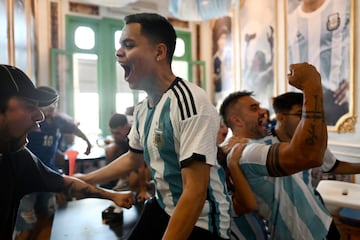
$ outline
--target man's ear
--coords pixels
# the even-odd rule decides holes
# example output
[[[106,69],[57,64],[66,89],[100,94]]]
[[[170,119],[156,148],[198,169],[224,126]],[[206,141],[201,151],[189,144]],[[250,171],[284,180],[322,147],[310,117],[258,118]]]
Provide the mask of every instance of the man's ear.
[[[167,47],[164,43],[160,43],[156,45],[156,61],[166,60],[167,52]]]
[[[280,113],[276,113],[276,120],[280,122],[282,122],[284,120],[285,116],[283,113],[279,112]]]
[[[232,115],[230,118],[230,120],[234,126],[243,127],[243,122],[241,118],[235,115]]]

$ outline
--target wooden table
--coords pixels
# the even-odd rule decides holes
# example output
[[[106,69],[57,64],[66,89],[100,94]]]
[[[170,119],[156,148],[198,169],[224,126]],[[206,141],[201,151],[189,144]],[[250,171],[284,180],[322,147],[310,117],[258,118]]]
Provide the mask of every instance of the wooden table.
[[[110,226],[102,223],[102,211],[113,203],[109,200],[90,198],[86,199],[78,200],[68,202],[65,206],[58,208],[55,213],[51,234],[51,240],[100,240],[104,239],[108,240],[123,239],[130,231],[135,224],[140,211],[139,207],[134,206],[129,209],[123,209],[124,213],[123,218],[123,223],[110,229]]]

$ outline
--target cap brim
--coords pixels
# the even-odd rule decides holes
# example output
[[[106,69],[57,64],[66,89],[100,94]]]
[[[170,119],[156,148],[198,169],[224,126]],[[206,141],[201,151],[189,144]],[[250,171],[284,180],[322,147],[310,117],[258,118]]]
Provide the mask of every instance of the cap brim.
[[[39,107],[42,107],[47,106],[59,100],[59,96],[56,94],[51,93],[39,90],[40,89],[34,89],[34,91],[31,97],[31,99],[32,99],[38,102]]]

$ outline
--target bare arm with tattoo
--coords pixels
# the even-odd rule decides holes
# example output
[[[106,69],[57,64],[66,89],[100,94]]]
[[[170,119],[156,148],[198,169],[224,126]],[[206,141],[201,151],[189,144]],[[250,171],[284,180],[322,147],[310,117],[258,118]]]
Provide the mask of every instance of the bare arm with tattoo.
[[[289,143],[281,143],[272,145],[268,153],[267,166],[270,175],[277,176],[289,175],[303,170],[319,166],[322,164],[324,153],[327,146],[327,127],[324,115],[321,79],[320,75],[313,65],[306,63],[299,64],[294,64],[290,65],[290,72],[288,76],[289,83],[294,86],[303,91],[304,95],[303,110],[302,118],[297,127],[293,137]]]
[[[108,199],[112,201],[119,206],[126,208],[130,208],[133,203],[133,195],[131,191],[115,192],[115,191],[99,188],[89,184],[77,178],[68,176],[64,176],[64,180],[66,188],[66,194],[71,196],[85,198],[83,197],[91,198],[95,198]]]

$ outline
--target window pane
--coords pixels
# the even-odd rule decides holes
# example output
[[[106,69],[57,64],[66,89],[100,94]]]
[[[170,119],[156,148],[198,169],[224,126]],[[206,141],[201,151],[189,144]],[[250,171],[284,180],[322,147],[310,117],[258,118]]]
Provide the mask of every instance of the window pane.
[[[126,108],[130,107],[134,105],[133,98],[133,94],[131,93],[117,93],[116,96],[116,112],[124,114],[126,109]]]
[[[117,83],[116,104],[116,112],[121,113],[125,113],[126,108],[134,105],[133,95],[132,91],[129,87],[127,82],[124,79],[124,71],[122,67],[117,63],[115,63],[116,65],[116,77]]]
[[[121,47],[120,43],[120,39],[122,32],[121,30],[117,31],[116,31],[114,35],[114,37],[115,49],[117,50]]]
[[[8,39],[9,39],[7,35],[7,14],[5,1],[0,1],[0,22],[3,24],[0,24],[0,49],[2,49],[0,52],[0,62],[3,63],[8,63]]]
[[[185,43],[183,39],[179,38],[177,38],[176,42],[176,46],[174,54],[175,57],[180,57],[184,56],[185,52]]]
[[[97,55],[91,54],[74,54],[74,108],[75,120],[80,123],[79,127],[88,137],[92,141],[97,138],[97,137],[101,131],[99,127],[99,97],[97,83]]]
[[[77,105],[76,109],[76,120],[80,123],[79,127],[85,132],[91,134],[96,134],[97,131],[98,133],[99,125],[99,118],[98,114],[99,104],[99,96],[97,92],[79,92],[76,96]]]
[[[94,32],[90,27],[80,26],[75,31],[75,44],[78,48],[83,49],[90,49],[94,48],[95,44],[95,36]]]
[[[172,68],[175,75],[182,78],[186,80],[191,80],[189,79],[188,78],[188,62],[184,61],[175,61],[175,59],[172,63]]]
[[[14,29],[15,52],[15,56],[16,66],[20,68],[21,69],[26,70],[27,68],[27,53],[28,55],[27,48],[27,23],[26,16],[25,5],[24,1],[18,0],[16,0],[14,6],[14,26],[16,26]],[[4,51],[6,49],[1,49],[0,51]],[[1,24],[3,24],[2,21]]]

